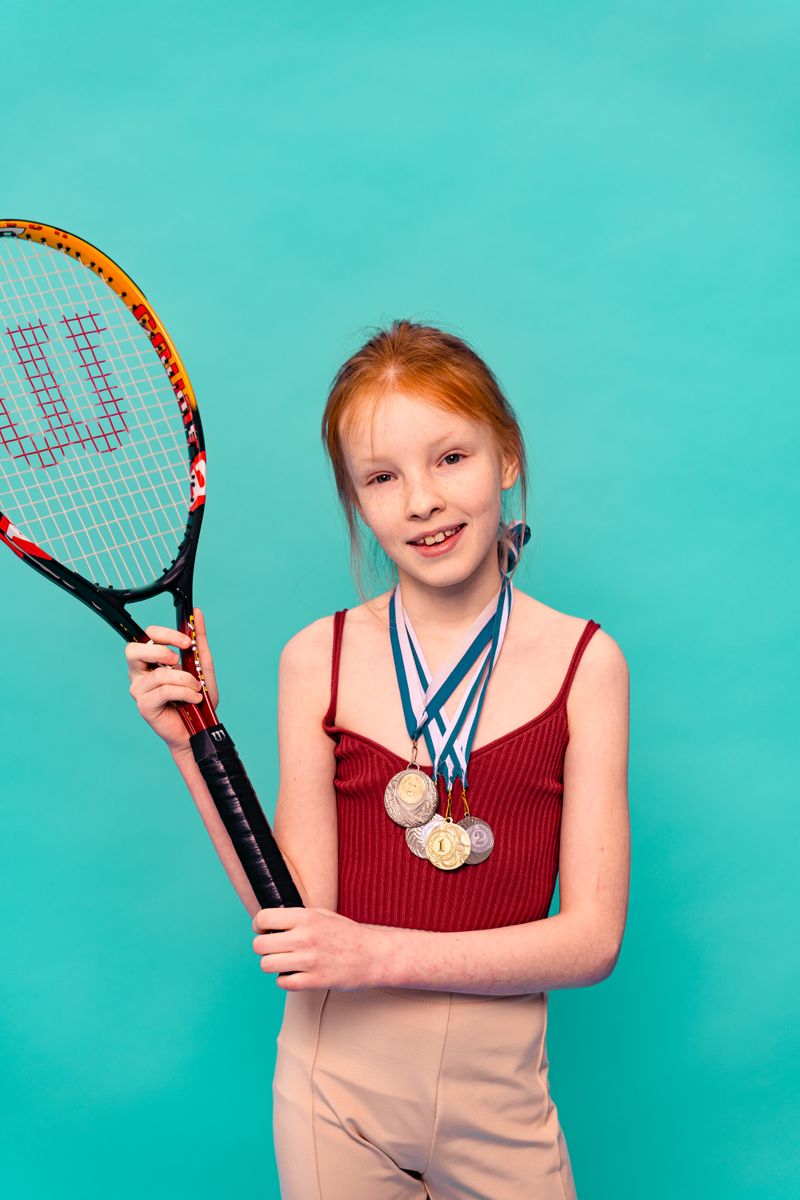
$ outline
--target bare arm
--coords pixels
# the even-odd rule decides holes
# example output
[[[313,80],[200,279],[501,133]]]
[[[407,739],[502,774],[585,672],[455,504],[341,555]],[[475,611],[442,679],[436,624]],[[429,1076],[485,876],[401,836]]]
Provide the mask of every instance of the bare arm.
[[[255,895],[222,820],[213,801],[190,749],[173,751],[172,756],[188,788],[228,876],[249,914],[252,918],[261,907]]]
[[[495,995],[528,993],[591,985],[611,974],[619,955],[627,914],[630,866],[630,836],[627,788],[629,708],[629,680],[626,662],[617,644],[601,630],[594,635],[585,652],[571,690],[568,705],[570,740],[566,753],[560,851],[560,912],[538,921],[496,929],[445,933],[370,925],[372,946],[371,985],[450,990]]]
[[[201,694],[200,685],[193,675],[180,669],[180,659],[171,646],[188,646],[189,638],[178,630],[153,625],[146,628],[150,643],[131,643],[126,646],[126,656],[131,684],[130,691],[142,716],[166,743],[195,803],[225,870],[251,918],[258,912],[260,907],[237,853],[196,763],[190,746],[188,733],[173,706],[172,701],[198,702]],[[194,608],[198,650],[211,701],[216,706],[218,702],[218,692],[212,657],[208,645],[204,616],[199,608]],[[306,904],[307,898],[288,858],[287,864]]]
[[[284,645],[279,664],[278,711],[279,788],[274,821],[274,833],[307,907],[321,907],[335,912],[338,904],[338,830],[334,779],[336,766],[333,742],[322,729],[322,720],[329,704],[333,625],[333,618],[329,616],[315,621],[297,633]]]
[[[333,778],[335,767],[332,743],[320,726],[328,701],[329,674],[324,665],[330,662],[332,643],[332,618],[324,618],[303,629],[286,644],[280,658],[278,696],[278,730],[280,781],[272,832],[307,908],[318,906],[335,910],[337,901],[337,832]],[[171,752],[184,779],[227,874],[251,917],[261,909],[190,750],[178,749]],[[280,909],[276,918],[280,926]]]

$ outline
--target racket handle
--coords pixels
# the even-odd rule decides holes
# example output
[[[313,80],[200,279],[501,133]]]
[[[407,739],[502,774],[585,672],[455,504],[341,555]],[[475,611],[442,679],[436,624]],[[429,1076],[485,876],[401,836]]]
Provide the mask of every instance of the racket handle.
[[[190,742],[196,762],[261,907],[305,907],[234,745],[224,726],[218,724],[190,736]]]

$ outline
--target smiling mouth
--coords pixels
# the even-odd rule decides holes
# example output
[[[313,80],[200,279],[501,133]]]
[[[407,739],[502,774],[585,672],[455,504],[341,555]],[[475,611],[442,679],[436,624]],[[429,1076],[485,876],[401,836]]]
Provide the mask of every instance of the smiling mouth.
[[[428,537],[412,541],[408,544],[419,546],[425,545],[430,546],[440,544],[453,536],[463,528],[463,523],[447,530],[443,531],[432,537]]]

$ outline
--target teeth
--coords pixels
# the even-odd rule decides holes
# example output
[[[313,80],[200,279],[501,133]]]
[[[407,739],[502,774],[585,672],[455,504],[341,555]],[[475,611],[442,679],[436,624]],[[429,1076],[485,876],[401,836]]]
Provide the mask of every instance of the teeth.
[[[418,540],[414,544],[420,545],[424,544],[429,546],[443,542],[445,538],[451,536],[456,532],[458,527],[453,527],[455,528],[441,532],[434,536]]]

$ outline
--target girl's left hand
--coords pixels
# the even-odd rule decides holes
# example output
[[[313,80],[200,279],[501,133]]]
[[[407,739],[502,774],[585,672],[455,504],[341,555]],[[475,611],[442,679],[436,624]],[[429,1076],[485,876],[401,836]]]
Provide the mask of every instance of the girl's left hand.
[[[258,910],[253,920],[253,928],[260,934],[253,939],[253,950],[261,956],[261,969],[268,973],[297,972],[276,979],[278,986],[288,991],[322,988],[341,990],[354,990],[373,986],[374,958],[379,927],[359,923],[325,908],[278,907]]]

